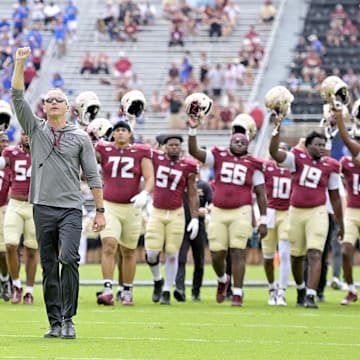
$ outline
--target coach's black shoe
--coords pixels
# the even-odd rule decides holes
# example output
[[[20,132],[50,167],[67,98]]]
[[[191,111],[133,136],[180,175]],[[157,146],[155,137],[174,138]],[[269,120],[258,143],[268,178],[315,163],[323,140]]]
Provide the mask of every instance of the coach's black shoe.
[[[314,295],[306,295],[305,301],[304,303],[304,307],[307,308],[317,309],[318,307],[319,306],[315,303],[315,299]]]
[[[296,306],[299,307],[304,307],[304,305],[306,294],[306,290],[305,288],[303,289],[297,289],[297,302]]]
[[[165,305],[170,305],[170,292],[168,291],[163,291],[160,298],[160,304]]]
[[[184,302],[186,301],[186,297],[185,292],[184,290],[175,289],[173,294],[176,300],[180,302]]]
[[[61,337],[64,339],[74,339],[76,338],[76,334],[74,325],[71,319],[64,319],[61,330]]]
[[[161,294],[162,292],[162,288],[164,283],[164,279],[159,279],[161,280],[154,281],[154,288],[152,297],[152,301],[156,303],[160,301]]]
[[[42,336],[45,338],[57,338],[61,336],[61,326],[59,325],[52,325],[49,330]]]

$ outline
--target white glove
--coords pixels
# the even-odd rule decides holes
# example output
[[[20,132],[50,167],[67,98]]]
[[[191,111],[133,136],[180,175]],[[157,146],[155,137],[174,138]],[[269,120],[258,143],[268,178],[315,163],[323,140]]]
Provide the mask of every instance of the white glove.
[[[143,190],[138,194],[134,196],[130,199],[130,202],[133,202],[135,207],[140,209],[144,207],[147,203],[148,202],[149,194],[147,191]]]
[[[198,234],[199,228],[199,222],[198,218],[192,218],[187,227],[187,231],[190,232],[190,240],[191,240],[195,239]]]

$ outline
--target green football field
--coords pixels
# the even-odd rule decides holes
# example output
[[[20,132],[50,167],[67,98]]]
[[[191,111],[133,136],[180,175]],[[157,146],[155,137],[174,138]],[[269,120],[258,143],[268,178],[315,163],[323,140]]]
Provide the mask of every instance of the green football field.
[[[77,340],[47,339],[41,337],[48,327],[42,295],[41,284],[35,287],[35,302],[34,306],[14,305],[0,301],[1,330],[0,335],[0,359],[262,359],[336,359],[357,358],[360,348],[359,338],[360,326],[360,304],[355,303],[345,307],[338,304],[346,292],[326,288],[326,301],[316,310],[295,307],[296,292],[293,286],[287,290],[288,308],[271,307],[267,305],[267,287],[245,287],[244,307],[240,308],[231,307],[229,301],[219,305],[215,301],[215,286],[202,287],[201,302],[196,304],[189,299],[184,303],[179,303],[173,298],[170,306],[151,303],[152,286],[137,286],[134,290],[135,307],[125,307],[117,304],[113,307],[97,306],[95,293],[101,286],[81,286],[80,293],[78,315],[74,318],[77,332]],[[81,280],[101,280],[100,266],[86,265],[81,267]],[[248,266],[246,280],[264,280],[262,267]],[[150,272],[146,265],[139,265],[136,277],[137,281],[150,279]],[[215,280],[211,267],[206,266],[205,280]],[[360,274],[356,268],[356,279],[360,279]],[[192,270],[191,264],[188,269],[189,274]],[[41,280],[39,269],[37,279]],[[186,294],[190,297],[190,288]]]

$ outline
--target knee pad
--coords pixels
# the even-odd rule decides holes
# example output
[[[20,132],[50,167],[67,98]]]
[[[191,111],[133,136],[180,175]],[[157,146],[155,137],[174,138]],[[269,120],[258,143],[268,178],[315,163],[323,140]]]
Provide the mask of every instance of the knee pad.
[[[153,266],[159,264],[160,260],[160,253],[159,251],[155,251],[147,250],[145,256],[146,261],[148,265]]]

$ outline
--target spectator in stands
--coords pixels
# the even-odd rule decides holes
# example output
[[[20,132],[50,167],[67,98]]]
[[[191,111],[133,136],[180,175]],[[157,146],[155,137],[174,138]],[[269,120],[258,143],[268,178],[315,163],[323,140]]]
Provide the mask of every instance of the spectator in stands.
[[[162,106],[161,108],[162,101],[159,90],[157,89],[155,89],[152,94],[151,97],[150,101],[151,111],[156,113],[162,111]]]
[[[40,31],[44,29],[45,18],[44,7],[44,3],[40,0],[34,0],[31,10],[32,23],[34,27]]]
[[[181,28],[179,24],[173,24],[171,28],[170,35],[170,39],[168,45],[170,47],[179,45],[183,47],[184,46],[184,42],[183,37],[184,39],[184,33]]]
[[[94,55],[92,55],[90,51],[87,50],[81,59],[81,66],[80,73],[81,75],[86,74],[93,74],[96,72],[95,69],[95,59]]]
[[[111,41],[116,41],[118,42],[125,41],[125,36],[122,30],[121,29],[119,24],[115,18],[108,22],[106,26],[107,32]]]
[[[263,46],[262,45],[260,37],[254,37],[252,40],[252,50],[251,57],[252,57],[255,68],[258,68],[261,60],[262,60],[265,51]]]
[[[221,37],[223,34],[224,14],[223,9],[219,7],[211,8],[210,6],[210,10],[208,10],[207,14],[208,14],[209,32],[209,37],[218,36],[216,37]]]
[[[249,112],[249,115],[254,119],[256,126],[257,130],[260,130],[263,124],[264,120],[265,114],[263,109],[258,102],[255,102]]]
[[[238,24],[241,12],[240,8],[238,5],[237,6],[233,0],[228,0],[223,10],[227,17],[229,25],[229,29],[230,31],[227,35],[234,31],[234,30]]]
[[[13,65],[13,61],[12,50],[11,46],[0,46],[0,71],[10,67]]]
[[[112,0],[107,0],[106,3],[105,7],[101,12],[100,19],[103,20],[104,24],[107,25],[112,21],[114,20],[117,21],[117,9],[115,5],[113,5]]]
[[[292,93],[296,93],[298,90],[300,84],[300,80],[297,76],[295,72],[291,72],[287,80],[287,87]]]
[[[271,0],[265,0],[263,4],[261,6],[259,11],[258,20],[261,23],[272,23],[275,18],[276,14],[276,9]]]
[[[182,83],[188,79],[193,68],[192,64],[187,56],[184,56],[181,67],[179,75],[180,83]]]
[[[357,39],[359,31],[356,25],[355,26],[350,18],[349,18],[347,19],[346,19],[343,29],[344,40],[351,44],[357,44]]]
[[[12,17],[13,23],[14,33],[19,33],[23,32],[24,28],[25,28],[26,24],[25,20],[26,16],[22,10],[20,8],[19,4],[14,4],[13,7],[14,9],[12,13]]]
[[[326,33],[326,44],[331,47],[336,46],[334,47],[339,47],[343,45],[344,41],[343,27],[341,21],[342,20],[338,20],[334,19],[336,20],[331,21],[330,26]]]
[[[53,75],[53,80],[52,78],[51,84],[53,88],[58,88],[64,90],[65,81],[64,80],[60,73],[59,74],[58,72]]]
[[[183,99],[179,90],[175,89],[171,89],[170,91],[165,97],[168,104],[168,117],[169,127],[172,129],[180,129],[184,127],[184,120],[182,116]]]
[[[300,83],[298,88],[298,92],[301,93],[311,96],[314,92],[314,83],[309,73],[304,73],[302,79],[300,79]]]
[[[251,41],[255,38],[260,37],[260,35],[257,30],[256,31],[255,25],[250,25],[248,30],[245,34],[245,36],[244,34],[245,39],[249,39]]]
[[[109,68],[110,66],[109,61],[110,63],[109,57],[103,49],[101,49],[96,57],[95,66],[96,72],[97,74],[104,73],[108,75],[110,73]]]
[[[45,20],[44,21],[46,26],[50,24],[54,21],[57,20],[58,17],[60,17],[61,11],[59,6],[53,2],[51,2],[45,6],[44,9]]]
[[[238,79],[237,74],[236,67],[233,63],[229,63],[224,73],[224,83],[223,88],[224,90],[228,96],[236,93],[236,92],[238,88]]]
[[[67,6],[65,8],[65,15],[69,40],[70,42],[74,38],[77,28],[77,21],[79,10],[78,12],[78,7],[75,5],[74,0],[68,0]]]
[[[53,31],[53,37],[55,41],[56,45],[56,47],[57,57],[61,57],[65,55],[66,53],[66,45],[67,38],[66,40],[67,32],[67,27],[64,21],[64,19],[60,18],[59,18],[54,21],[53,26],[52,33]]]
[[[342,4],[337,4],[334,9],[331,13],[331,19],[336,20],[340,20],[340,23],[343,24],[348,16],[348,15],[344,8]]]
[[[212,96],[216,99],[220,97],[222,94],[223,85],[224,81],[224,72],[223,72],[221,63],[219,63],[214,66],[216,67],[211,68],[208,74],[209,82],[209,86],[212,92]]]
[[[129,76],[128,85],[129,90],[138,90],[143,91],[143,85],[142,81],[141,81],[136,73],[132,73],[132,74],[133,75]]]
[[[125,16],[124,23],[124,31],[126,38],[126,40],[129,40],[135,42],[137,41],[137,37],[136,35],[138,30],[138,26],[131,12],[127,11]]]
[[[209,60],[206,52],[205,51],[203,51],[201,52],[200,53],[199,68],[200,72],[199,77],[201,83],[203,84],[207,79],[207,75],[210,69],[210,60]]]
[[[310,50],[306,55],[303,61],[303,64],[302,75],[309,75],[312,79],[318,74],[320,70],[322,65],[322,61],[320,57],[315,50],[311,49]]]
[[[177,63],[178,62],[172,62],[170,68],[168,72],[168,75],[166,80],[166,84],[168,85],[172,85],[176,86],[180,84],[180,76],[179,78],[180,72],[179,67]]]
[[[114,65],[113,74],[116,79],[124,77],[127,72],[131,71],[132,67],[132,62],[128,59],[123,51],[118,52],[118,58],[115,62]]]
[[[192,69],[189,73],[189,78],[182,83],[182,93],[184,98],[185,98],[191,94],[200,91],[200,82],[197,80],[193,70]]]
[[[312,34],[308,36],[309,45],[310,49],[311,49],[315,50],[318,54],[320,56],[324,54],[326,49],[325,48],[322,42],[318,39],[317,35],[313,34]]]
[[[24,70],[24,82],[25,90],[27,90],[32,81],[36,76],[37,75],[37,71],[31,61],[27,62],[25,67]]]
[[[34,66],[37,71],[39,71],[41,67],[41,63],[44,55],[45,54],[45,50],[43,48],[39,47],[33,50],[31,54],[31,59]]]
[[[146,25],[150,25],[154,24],[156,15],[156,7],[149,1],[141,1],[143,2],[139,3],[139,8],[141,20],[141,24]]]

